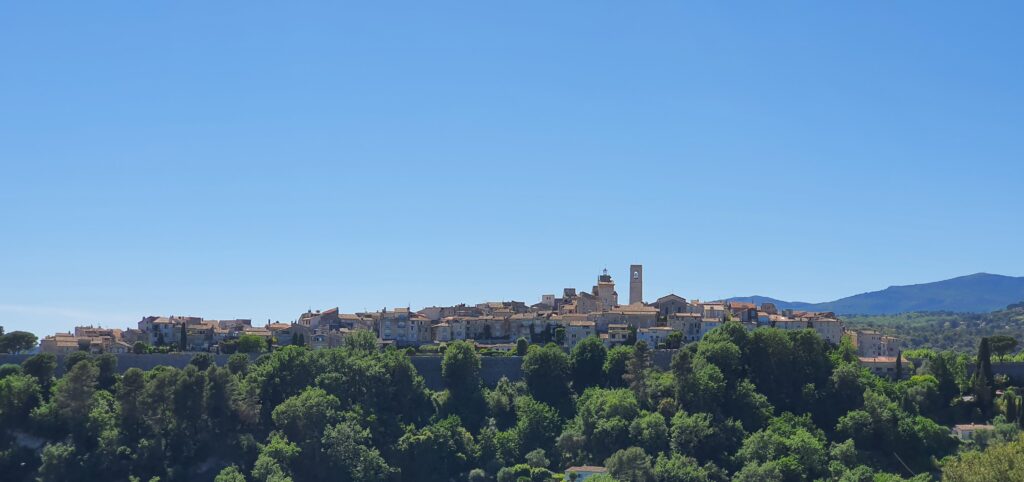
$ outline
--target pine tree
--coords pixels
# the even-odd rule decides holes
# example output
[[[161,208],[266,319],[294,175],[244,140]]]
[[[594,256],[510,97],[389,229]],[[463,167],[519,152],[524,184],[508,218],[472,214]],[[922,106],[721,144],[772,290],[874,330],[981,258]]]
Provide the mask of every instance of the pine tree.
[[[640,341],[634,345],[634,351],[633,356],[627,363],[626,372],[623,376],[629,387],[634,393],[642,407],[646,407],[649,403],[649,397],[648,388],[646,382],[646,372],[651,366],[651,354],[646,342]]]

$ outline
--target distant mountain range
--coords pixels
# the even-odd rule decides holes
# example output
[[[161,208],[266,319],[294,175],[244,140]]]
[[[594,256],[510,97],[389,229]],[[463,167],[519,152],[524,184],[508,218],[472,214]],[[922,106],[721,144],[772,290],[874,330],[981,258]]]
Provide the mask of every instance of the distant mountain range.
[[[830,311],[840,314],[859,314],[872,315],[922,311],[987,312],[1004,308],[1008,305],[1024,301],[1024,277],[1014,277],[984,273],[979,273],[946,280],[921,284],[901,286],[892,286],[883,290],[859,294],[824,303],[789,302],[762,296],[735,297],[728,300],[752,302],[759,305],[766,302],[773,303],[780,309],[789,309],[815,311]]]

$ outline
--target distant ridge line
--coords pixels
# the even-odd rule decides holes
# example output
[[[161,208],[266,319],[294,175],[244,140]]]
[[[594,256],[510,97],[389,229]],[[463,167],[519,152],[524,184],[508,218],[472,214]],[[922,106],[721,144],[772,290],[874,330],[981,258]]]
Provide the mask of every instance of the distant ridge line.
[[[791,302],[764,296],[749,296],[728,298],[727,301],[740,301],[758,304],[773,303],[780,309],[830,311],[846,315],[876,315],[920,311],[987,312],[1002,309],[1008,305],[1024,301],[1024,277],[1015,277],[986,273],[977,273],[940,281],[907,285],[894,285],[882,290],[862,293],[823,303]]]

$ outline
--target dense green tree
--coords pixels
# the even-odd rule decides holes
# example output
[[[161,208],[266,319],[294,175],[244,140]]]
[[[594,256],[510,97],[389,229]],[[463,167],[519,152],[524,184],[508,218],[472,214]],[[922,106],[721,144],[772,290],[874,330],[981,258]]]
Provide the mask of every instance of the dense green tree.
[[[30,350],[36,346],[38,340],[36,336],[30,332],[20,331],[13,331],[0,335],[0,353],[19,353]]]
[[[583,340],[569,355],[556,345],[529,347],[523,361],[523,381],[502,380],[492,389],[482,387],[480,356],[468,343],[451,343],[441,360],[442,392],[429,391],[404,350],[378,350],[374,337],[338,349],[310,350],[296,345],[283,347],[250,363],[248,354],[236,354],[223,369],[201,354],[180,370],[164,366],[145,371],[132,368],[118,376],[111,356],[68,355],[66,375],[54,380],[55,357],[36,355],[17,367],[0,367],[0,479],[20,480],[195,480],[252,481],[487,480],[551,482],[551,468],[606,463],[613,473],[603,480],[706,481],[895,481],[911,471],[929,476],[958,445],[943,425],[985,420],[972,404],[960,399],[960,388],[969,386],[966,355],[943,352],[913,352],[907,358],[925,363],[913,376],[899,381],[876,377],[849,358],[848,347],[831,347],[811,330],[784,332],[766,327],[749,333],[739,323],[729,323],[675,352],[670,371],[641,362],[645,346],[604,349],[597,340]],[[1018,392],[1009,387],[995,405],[994,431],[962,445],[962,451],[1006,446],[1020,434]],[[476,398],[479,424],[467,422],[465,403]],[[970,462],[974,454],[945,462],[949,472]],[[783,373],[769,373],[762,365],[767,363]],[[600,388],[616,379],[621,388]],[[642,376],[643,387],[626,385]],[[39,452],[23,444],[41,443]]]
[[[292,482],[291,466],[301,453],[301,449],[281,435],[273,432],[267,444],[262,446],[252,470],[252,481],[257,482]]]
[[[28,358],[21,363],[25,374],[32,376],[37,380],[45,393],[49,391],[57,366],[57,360],[55,356],[51,354],[38,354]]]
[[[630,424],[640,413],[639,405],[634,394],[627,389],[608,389],[590,388],[577,401],[577,414],[559,438],[559,448],[567,458],[583,463],[598,464],[618,449],[628,446],[630,438]]]
[[[579,394],[589,387],[602,385],[604,381],[604,366],[607,356],[607,349],[598,337],[591,336],[581,341],[572,349],[570,356],[573,387]]]
[[[356,330],[344,338],[343,342],[345,347],[349,348],[349,349],[368,353],[376,351],[378,344],[377,336],[372,332],[368,330]]]
[[[237,349],[237,353],[259,353],[265,350],[266,346],[263,340],[258,335],[243,335],[238,338]]]
[[[244,353],[235,353],[230,356],[228,360],[227,367],[230,371],[232,373],[236,375],[244,375],[248,370],[250,359],[248,355]]]
[[[180,325],[179,342],[179,351],[183,352],[188,351],[188,343],[187,326],[184,322]]]
[[[656,460],[653,468],[655,477],[658,482],[710,482],[717,479],[718,469],[712,463],[702,468],[695,459],[676,453],[670,454],[662,454]]]
[[[148,353],[149,347],[146,343],[141,341],[136,341],[132,346],[132,354],[143,354]]]
[[[941,352],[928,359],[924,366],[924,371],[934,376],[938,382],[938,388],[941,399],[947,401],[960,395],[960,389],[958,380],[963,374],[958,372],[956,355],[951,352]]]
[[[991,353],[997,356],[1001,359],[1015,350],[1018,344],[1018,340],[1012,336],[1006,335],[993,335],[995,336],[988,337]]]
[[[680,348],[683,342],[683,336],[682,332],[676,331],[672,331],[667,338],[666,345],[668,349],[676,349]]]
[[[521,452],[527,452],[537,449],[548,451],[553,450],[553,443],[561,428],[561,419],[557,411],[553,407],[526,396],[516,399],[516,410],[517,422],[514,430],[518,443],[518,447]]]
[[[608,350],[603,369],[608,386],[614,388],[627,386],[624,377],[629,360],[633,358],[634,347],[630,345],[624,345],[618,346]]]
[[[1020,400],[1013,389],[1009,389],[1004,392],[1002,397],[1004,409],[1004,415],[1008,422],[1013,423],[1018,423],[1021,417],[1020,410],[1021,412]]]
[[[630,422],[629,430],[629,434],[632,444],[643,449],[648,454],[657,454],[667,450],[669,447],[669,429],[665,419],[660,413],[654,412],[643,412]]]
[[[98,376],[97,381],[99,389],[110,390],[115,384],[117,380],[117,369],[118,361],[117,357],[112,354],[103,354],[92,359],[98,370]]]
[[[232,465],[221,470],[215,478],[213,482],[246,482],[244,475],[238,468],[237,466]]]
[[[515,354],[518,356],[525,356],[528,350],[529,342],[525,337],[521,337],[516,340],[516,345]]]
[[[977,360],[977,366],[972,383],[972,388],[978,404],[984,414],[990,413],[992,409],[993,398],[994,394],[994,377],[991,362],[991,354],[989,338],[982,338],[979,345]]]
[[[398,458],[401,473],[425,482],[445,482],[454,476],[464,479],[474,462],[475,442],[471,434],[462,427],[457,417],[451,416],[431,425],[407,432],[398,442],[398,450],[400,454]]]
[[[745,375],[745,369],[742,358],[742,354],[739,347],[729,339],[723,339],[714,341],[702,342],[698,345],[696,356],[702,358],[718,368],[722,373],[725,378],[727,386],[732,387]],[[726,325],[731,325],[734,323],[729,323]]]
[[[74,432],[82,429],[92,406],[92,397],[96,390],[99,371],[95,365],[87,360],[73,365],[67,375],[59,380],[54,388],[53,402],[59,419]]]
[[[122,376],[116,390],[116,397],[120,407],[120,423],[122,431],[129,441],[137,441],[143,434],[147,427],[146,410],[144,406],[143,394],[146,388],[146,374],[138,368],[129,368]]]
[[[553,345],[548,345],[543,347],[534,345],[529,350],[522,363],[523,375],[530,393],[535,399],[554,407],[562,413],[567,413],[571,410],[570,375],[569,358],[561,348]]]
[[[604,463],[610,475],[616,479],[623,482],[657,482],[652,464],[652,459],[642,448],[636,447],[629,448],[620,450],[611,455]]]
[[[484,397],[480,372],[481,364],[480,357],[475,348],[471,343],[464,341],[456,341],[447,346],[441,365],[442,378],[449,395],[446,400],[446,411],[458,415],[465,426],[473,428],[479,427],[485,417],[487,406]]]
[[[1009,443],[992,445],[983,451],[972,450],[963,453],[944,463],[942,477],[944,481],[957,482],[1019,481],[1024,479],[1024,465],[1019,462],[1024,459],[1024,437]]]
[[[732,419],[722,420],[715,420],[710,414],[704,413],[690,414],[681,410],[673,417],[671,431],[671,446],[673,451],[693,457],[702,462],[712,461],[718,463],[723,462],[740,447],[745,434],[740,423]]]
[[[551,463],[543,449],[538,448],[529,452],[525,455],[525,459],[528,465],[535,468],[547,468]]]
[[[326,429],[322,441],[323,450],[326,454],[326,465],[322,475],[328,476],[333,480],[339,480],[347,482],[371,482],[387,480],[396,470],[389,466],[376,448],[372,446],[370,431],[353,421],[350,418]]]
[[[651,366],[651,354],[647,343],[643,341],[639,341],[634,345],[633,356],[627,362],[626,372],[623,377],[629,387],[634,393],[641,407],[650,407],[651,402],[647,382],[647,372]]]
[[[288,398],[273,410],[272,417],[275,426],[291,441],[297,444],[302,450],[312,453],[319,450],[319,445],[326,428],[340,420],[340,401],[320,388],[311,387],[305,389],[298,395]]]
[[[87,480],[84,476],[75,446],[69,443],[51,443],[42,448],[42,464],[39,470],[39,482],[74,482]]]
[[[514,384],[509,381],[508,378],[503,376],[492,390],[487,390],[485,396],[488,408],[488,414],[494,421],[497,427],[502,430],[506,429],[512,426],[516,422],[515,407],[515,401],[521,394]]]
[[[73,367],[80,362],[84,361],[88,361],[91,359],[89,353],[82,351],[77,351],[67,354],[64,358],[64,362],[65,372],[70,372]]]
[[[201,371],[205,371],[211,366],[215,365],[215,360],[213,356],[209,353],[198,353],[192,357],[189,363],[192,365],[196,366],[197,369]]]
[[[23,373],[22,366],[15,364],[8,363],[0,365],[0,379],[10,375],[17,375]]]
[[[827,474],[827,465],[828,453],[823,433],[815,428],[809,417],[802,418],[790,416],[775,419],[768,428],[752,434],[744,440],[742,446],[736,455],[737,462],[744,466],[744,471],[753,474],[780,472],[785,480],[814,480]],[[787,463],[780,465],[774,463],[782,459],[788,459]]]
[[[39,382],[36,378],[25,374],[13,374],[0,378],[0,427],[11,428],[25,428],[31,411],[41,403],[42,396]]]

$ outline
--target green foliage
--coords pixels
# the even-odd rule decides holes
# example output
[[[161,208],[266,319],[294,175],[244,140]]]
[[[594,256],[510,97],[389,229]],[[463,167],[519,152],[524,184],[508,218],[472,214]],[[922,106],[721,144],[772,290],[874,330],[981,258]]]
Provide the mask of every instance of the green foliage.
[[[573,387],[579,394],[589,387],[602,385],[604,381],[604,365],[607,358],[607,349],[598,337],[591,336],[581,341],[572,349],[570,356]]]
[[[55,379],[56,359],[48,354],[31,357],[19,367],[0,367],[0,479],[19,480],[101,480],[338,481],[560,480],[553,471],[574,465],[606,465],[612,474],[587,479],[664,482],[745,480],[812,481],[888,481],[913,471],[927,476],[944,466],[949,478],[975,473],[1005,479],[1007,473],[965,468],[1018,443],[1021,403],[1018,390],[1010,389],[991,404],[993,420],[960,396],[971,384],[966,375],[967,357],[949,352],[915,352],[918,369],[900,382],[876,377],[849,358],[849,346],[829,347],[812,331],[782,331],[765,327],[748,333],[739,323],[727,323],[698,342],[679,348],[668,371],[650,365],[650,350],[642,344],[605,350],[597,339],[582,340],[568,356],[558,345],[530,346],[523,359],[524,381],[501,380],[493,389],[482,385],[480,355],[467,343],[448,344],[440,368],[445,391],[428,391],[404,350],[377,350],[375,339],[360,335],[340,349],[321,350],[286,345],[251,362],[248,354],[236,353],[223,368],[201,353],[182,369],[159,367],[146,371],[131,368],[118,376],[115,358],[78,352],[65,357],[66,375]],[[969,422],[991,422],[996,428],[960,445],[945,426]],[[987,341],[994,356],[996,340]],[[993,469],[1013,469],[994,462]]]
[[[629,448],[620,450],[611,455],[604,463],[610,475],[616,479],[623,482],[656,482],[651,457],[642,449],[638,447],[631,447]]]
[[[22,362],[22,367],[25,374],[35,377],[43,389],[47,391],[52,383],[57,366],[57,360],[55,356],[51,354],[38,354],[29,358]]]
[[[712,461],[722,465],[738,449],[743,441],[745,433],[740,423],[732,419],[722,420],[715,420],[712,415],[705,413],[690,414],[680,410],[673,418],[671,426],[671,446],[673,451],[693,457],[702,462]]]
[[[244,475],[238,468],[237,466],[232,465],[221,470],[215,478],[213,482],[246,482]]]
[[[525,337],[521,337],[516,340],[516,345],[515,354],[518,356],[525,356],[528,350],[529,342]]]
[[[531,451],[537,449],[552,450],[553,441],[558,434],[562,421],[556,410],[550,406],[525,396],[516,399],[516,411],[517,421],[514,431],[518,440],[518,447],[520,451]]]
[[[462,341],[457,341],[448,345],[445,351],[441,366],[442,370],[442,378],[449,393],[445,401],[444,412],[458,415],[466,426],[473,428],[478,428],[486,414],[487,406],[482,389],[482,381],[480,377],[480,370],[481,364],[480,357],[472,343]]]
[[[30,332],[20,331],[13,331],[8,333],[0,334],[0,353],[19,353],[30,350],[36,346],[38,340],[36,336]]]
[[[675,453],[659,455],[653,467],[654,475],[657,481],[662,482],[709,482],[718,479],[720,469],[711,464],[701,467],[694,458]]]
[[[256,335],[251,335],[245,334],[240,336],[237,342],[237,347],[236,349],[238,353],[261,353],[266,349],[266,345],[262,338]]]
[[[562,349],[554,345],[541,346],[533,345],[523,359],[522,366],[523,375],[531,395],[537,400],[557,408],[562,414],[571,411],[570,374],[570,366],[569,359]]]
[[[26,426],[31,412],[41,402],[42,394],[40,385],[36,378],[29,375],[16,373],[0,378],[0,426],[11,428],[21,428]]]
[[[630,345],[618,346],[608,350],[603,369],[609,387],[623,387],[627,385],[624,379],[628,361],[633,358],[634,347]]]
[[[1024,479],[1024,465],[1019,462],[1024,459],[1024,437],[1015,441],[991,446],[982,451],[969,451],[961,454],[944,463],[942,476],[944,481],[957,482],[1015,481]]]
[[[243,353],[235,353],[230,356],[228,360],[227,367],[233,375],[244,375],[248,370],[250,359],[248,355]]]
[[[410,430],[398,441],[399,463],[402,473],[426,482],[449,480],[450,474],[459,475],[463,479],[470,469],[476,447],[472,435],[462,427],[457,417],[452,416],[418,430]]]
[[[1006,336],[1018,340],[1024,338],[1024,303],[989,313],[915,312],[894,315],[860,316],[845,317],[844,321],[850,329],[874,329],[886,334],[895,335],[906,341],[908,348],[928,348],[938,350],[950,350],[963,353],[975,353],[982,337]],[[1012,346],[1007,353],[1011,353],[1018,347]],[[994,351],[996,355],[1002,356],[1004,354]],[[1005,347],[1001,344],[1000,351]]]
[[[343,342],[344,346],[352,350],[367,353],[373,352],[377,350],[377,337],[373,332],[366,330],[356,330],[344,338]]]
[[[198,370],[202,371],[206,371],[210,367],[215,365],[215,361],[213,355],[206,353],[199,353],[194,355],[190,361],[190,364],[196,366]]]

